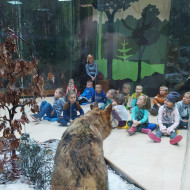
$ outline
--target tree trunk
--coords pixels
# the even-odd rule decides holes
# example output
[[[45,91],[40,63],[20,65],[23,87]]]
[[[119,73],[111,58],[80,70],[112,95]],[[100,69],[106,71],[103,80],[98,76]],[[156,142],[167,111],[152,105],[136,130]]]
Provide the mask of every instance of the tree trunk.
[[[99,21],[98,36],[98,59],[100,60],[102,56],[101,55],[101,45],[102,41],[101,43],[102,35],[102,16],[103,12],[99,12]]]
[[[112,67],[113,51],[113,26],[114,16],[112,13],[109,17],[108,15],[108,37],[107,41],[108,39],[107,44],[107,79],[112,79]]]
[[[141,45],[139,48],[139,54],[138,65],[138,69],[137,82],[140,82],[141,80],[141,62],[142,54]]]

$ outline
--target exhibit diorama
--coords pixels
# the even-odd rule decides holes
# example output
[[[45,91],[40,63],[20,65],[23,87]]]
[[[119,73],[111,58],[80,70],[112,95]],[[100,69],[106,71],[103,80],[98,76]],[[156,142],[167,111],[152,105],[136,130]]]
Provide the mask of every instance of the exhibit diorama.
[[[60,126],[57,121],[47,117],[37,123],[30,116],[39,112],[41,102],[45,100],[53,105],[56,89],[63,88],[63,97],[67,95],[70,79],[74,80],[73,85],[77,88],[76,95],[79,99],[86,87],[89,78],[87,68],[90,55],[97,66],[95,80],[91,75],[94,91],[99,83],[105,95],[112,88],[119,94],[123,89],[123,84],[130,85],[129,98],[135,92],[137,86],[141,86],[144,94],[149,97],[153,107],[153,100],[159,93],[162,86],[167,87],[168,93],[175,92],[179,94],[178,101],[182,101],[187,92],[190,92],[190,2],[186,0],[43,0],[21,0],[17,1],[5,0],[0,0],[0,189],[65,189],[72,190],[74,186],[65,187],[60,183],[58,188],[56,182],[63,179],[55,179],[57,163],[61,158],[64,164],[64,158],[59,155],[61,141],[66,133],[70,134],[72,138],[61,143],[66,146],[75,147],[71,129],[76,128],[83,117],[94,126],[100,125],[109,127],[106,119],[112,120],[112,117],[103,116],[111,112],[109,106],[100,111],[89,102],[81,104],[84,115],[65,126]],[[148,139],[148,135],[142,134],[130,137],[127,132],[128,128],[122,129],[116,128],[108,133],[101,132],[101,143],[103,163],[108,169],[108,185],[97,186],[102,184],[98,177],[107,179],[107,175],[98,173],[101,167],[94,167],[93,172],[89,171],[91,177],[98,181],[95,186],[82,186],[88,175],[80,162],[76,162],[76,168],[80,166],[81,176],[71,180],[76,182],[76,189],[118,189],[123,190],[131,189],[166,190],[170,189],[179,190],[188,190],[190,186],[188,179],[190,175],[190,163],[189,159],[190,153],[190,127],[177,130],[177,134],[183,136],[182,142],[172,147],[168,142],[168,138],[163,137],[163,143],[155,143]],[[149,122],[154,123],[158,130],[157,117],[149,112]],[[85,142],[91,144],[95,131],[81,143],[81,147]],[[85,163],[94,158],[88,152],[83,154]],[[127,114],[130,121],[132,112],[128,101]],[[80,153],[76,151],[75,156],[83,160]],[[95,118],[102,124],[93,123]],[[144,168],[141,167],[145,158]],[[72,170],[73,179],[76,175]],[[163,147],[167,144],[167,149]],[[138,153],[142,151],[142,155]]]

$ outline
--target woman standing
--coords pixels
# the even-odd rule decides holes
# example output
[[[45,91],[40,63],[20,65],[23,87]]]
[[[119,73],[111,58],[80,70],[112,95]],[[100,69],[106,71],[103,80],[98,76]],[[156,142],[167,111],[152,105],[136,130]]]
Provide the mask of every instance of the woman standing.
[[[96,79],[98,72],[98,66],[96,62],[94,62],[94,59],[93,55],[89,54],[87,57],[87,63],[85,67],[86,67],[87,81],[90,80],[92,80],[94,82]]]

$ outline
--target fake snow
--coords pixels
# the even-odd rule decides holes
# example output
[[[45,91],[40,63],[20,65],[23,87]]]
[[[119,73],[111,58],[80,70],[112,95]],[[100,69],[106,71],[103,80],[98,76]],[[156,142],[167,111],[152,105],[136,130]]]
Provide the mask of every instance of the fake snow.
[[[109,190],[140,190],[140,188],[138,188],[132,184],[130,184],[119,176],[108,166],[108,182]],[[3,185],[0,185],[0,190],[36,190],[33,185],[31,185],[27,184],[26,179],[19,179],[12,182],[9,181],[9,182]],[[51,157],[52,157],[50,165],[51,165],[51,168],[53,168],[54,160],[54,156],[56,152],[57,146],[59,142],[58,140],[50,140],[52,141],[48,141],[41,143],[40,143],[42,148],[47,148],[51,150],[52,152]],[[45,189],[48,190],[50,190],[50,185],[46,185]]]
[[[0,185],[0,190],[32,190],[35,189],[31,186],[30,186],[27,184],[22,183],[22,181],[20,180],[15,181],[14,183],[10,184]]]
[[[136,187],[132,184],[127,183],[125,180],[124,180],[112,170],[109,167],[108,169],[108,176],[109,190],[140,190],[140,189]],[[19,180],[14,183],[10,184],[0,185],[0,190],[34,190],[34,189],[31,185],[29,186],[28,184],[24,184]],[[47,187],[47,190],[50,190],[50,187]]]

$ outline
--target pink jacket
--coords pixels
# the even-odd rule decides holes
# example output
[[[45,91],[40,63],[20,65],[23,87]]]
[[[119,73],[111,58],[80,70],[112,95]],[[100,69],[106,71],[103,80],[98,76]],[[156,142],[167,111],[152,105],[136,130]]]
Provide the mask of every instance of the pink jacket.
[[[175,106],[173,110],[173,111],[170,112],[166,111],[165,107],[164,106],[164,105],[160,107],[159,110],[157,120],[158,118],[158,124],[160,128],[160,130],[164,129],[166,127],[163,124],[163,123],[172,124],[170,123],[174,124],[170,127],[172,130],[172,131],[179,125],[180,119],[178,110]]]

